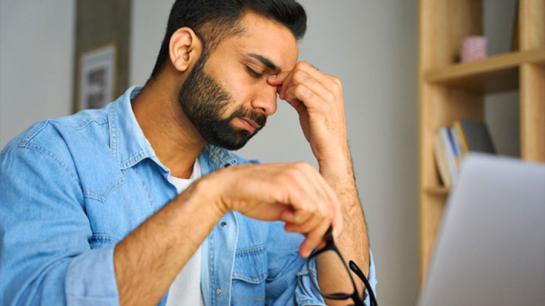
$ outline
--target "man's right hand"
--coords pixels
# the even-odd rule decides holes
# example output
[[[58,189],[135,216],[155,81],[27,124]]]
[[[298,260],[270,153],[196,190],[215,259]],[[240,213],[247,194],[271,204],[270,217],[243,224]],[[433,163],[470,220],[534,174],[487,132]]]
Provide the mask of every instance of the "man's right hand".
[[[338,235],[342,229],[342,218],[340,202],[336,194],[320,174],[317,169],[308,163],[298,162],[299,163],[276,164],[244,165],[226,168],[215,172],[201,180],[206,190],[210,192],[218,209],[223,213],[233,210],[255,219],[267,221],[273,221],[280,220],[286,223],[285,230],[289,232],[298,232],[306,236],[306,240],[300,245],[300,255],[306,258],[313,249],[323,245],[323,236],[331,224],[334,234]]]

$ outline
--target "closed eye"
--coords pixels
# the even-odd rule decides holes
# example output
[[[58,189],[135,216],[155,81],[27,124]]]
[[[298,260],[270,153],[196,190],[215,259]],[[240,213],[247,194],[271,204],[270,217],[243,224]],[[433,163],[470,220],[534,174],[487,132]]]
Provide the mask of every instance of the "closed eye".
[[[254,78],[258,79],[262,77],[263,75],[263,74],[258,72],[254,70],[248,66],[246,66],[246,71],[247,69],[248,74]]]

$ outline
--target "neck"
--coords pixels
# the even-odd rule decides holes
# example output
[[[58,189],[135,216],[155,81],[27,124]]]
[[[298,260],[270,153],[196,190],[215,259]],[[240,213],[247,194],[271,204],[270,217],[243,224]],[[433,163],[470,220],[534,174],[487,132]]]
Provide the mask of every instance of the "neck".
[[[180,178],[189,178],[192,173],[194,163],[198,156],[204,148],[205,142],[186,116],[183,112],[179,104],[177,95],[179,88],[172,79],[170,79],[161,73],[156,80],[147,84],[133,102],[132,106],[136,119],[140,126],[145,136],[150,143],[161,162],[171,171],[171,175]]]

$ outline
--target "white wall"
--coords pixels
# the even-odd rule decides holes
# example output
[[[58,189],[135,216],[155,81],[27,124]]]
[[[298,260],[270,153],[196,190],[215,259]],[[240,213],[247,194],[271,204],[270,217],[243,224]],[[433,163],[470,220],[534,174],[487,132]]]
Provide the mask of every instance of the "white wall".
[[[414,305],[418,287],[417,158],[416,47],[417,37],[416,1],[397,0],[385,1],[338,1],[334,7],[331,0],[303,0],[309,16],[309,30],[301,45],[301,58],[310,61],[321,69],[339,77],[344,81],[349,134],[358,182],[370,229],[372,247],[375,254],[378,267],[380,288],[379,293],[383,305]],[[268,127],[264,130],[241,151],[244,156],[268,162],[275,161],[312,160],[312,154],[300,131],[296,115],[285,102],[280,102],[278,112],[268,123]],[[164,31],[171,0],[158,1],[134,0],[131,78],[132,83],[143,84],[152,69]]]
[[[75,2],[70,0],[54,0],[42,1],[20,0],[0,0],[0,149],[12,138],[37,120],[68,114],[72,111],[71,105],[73,54],[74,14]]]
[[[161,43],[165,33],[168,17],[173,0],[148,1],[146,0],[133,0],[132,7],[132,24],[130,56],[130,70],[129,83],[143,85],[146,81],[152,70],[160,48]]]

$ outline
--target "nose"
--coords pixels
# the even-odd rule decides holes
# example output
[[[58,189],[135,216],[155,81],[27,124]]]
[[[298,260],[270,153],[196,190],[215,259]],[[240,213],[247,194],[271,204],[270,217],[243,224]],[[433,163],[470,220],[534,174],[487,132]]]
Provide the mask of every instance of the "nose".
[[[277,109],[277,86],[272,86],[267,84],[266,87],[261,90],[255,97],[252,101],[252,106],[254,109],[258,109],[262,112],[267,116],[269,116],[275,113]]]

